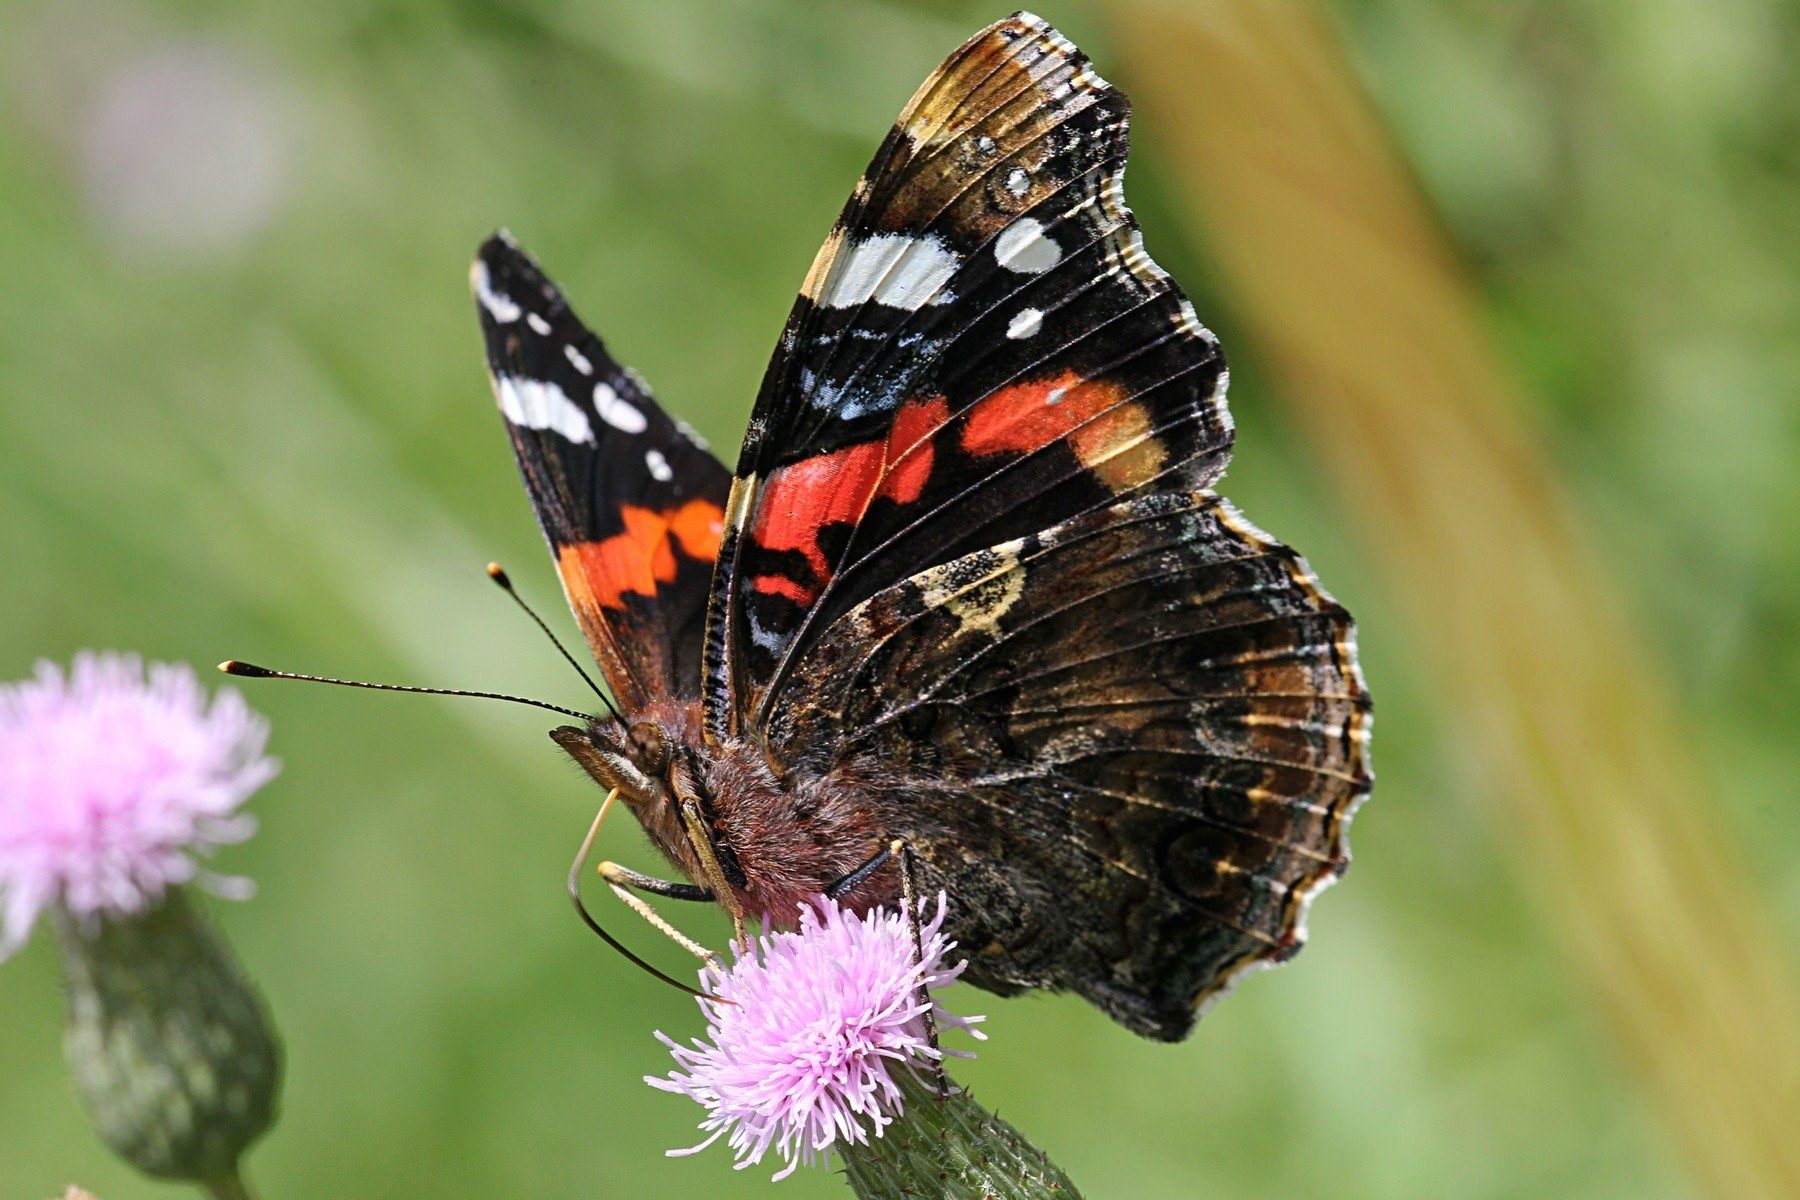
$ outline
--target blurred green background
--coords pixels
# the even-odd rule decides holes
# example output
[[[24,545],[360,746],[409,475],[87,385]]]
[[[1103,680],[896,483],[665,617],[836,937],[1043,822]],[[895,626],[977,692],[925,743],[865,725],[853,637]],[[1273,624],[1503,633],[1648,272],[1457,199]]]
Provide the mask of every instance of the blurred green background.
[[[486,385],[464,268],[479,238],[503,223],[534,251],[617,352],[730,458],[768,351],[813,252],[894,113],[941,56],[1003,10],[964,3],[592,3],[369,0],[164,4],[7,0],[0,10],[0,678],[96,646],[207,665],[230,655],[303,670],[509,690],[580,704],[581,686],[482,575],[493,558],[568,629]],[[1342,0],[1323,11],[1452,237],[1523,397],[1521,419],[1569,496],[1647,669],[1678,699],[1679,733],[1709,787],[1692,801],[1785,950],[1800,937],[1800,470],[1800,11],[1778,0],[1523,3]],[[988,1012],[990,1040],[958,1075],[1099,1197],[1676,1197],[1700,1194],[1575,966],[1506,812],[1378,563],[1404,529],[1360,527],[1315,464],[1339,449],[1305,442],[1238,309],[1191,229],[1157,130],[1207,125],[1209,112],[1144,109],[1130,191],[1151,246],[1231,351],[1240,449],[1224,489],[1259,522],[1304,551],[1358,617],[1378,711],[1375,797],[1354,828],[1357,868],[1313,911],[1313,946],[1290,967],[1252,978],[1178,1047],[1141,1043],[1074,999],[950,993],[953,1008]],[[693,1005],[604,950],[570,914],[560,881],[599,796],[544,738],[541,716],[501,706],[250,684],[286,771],[252,802],[262,832],[218,861],[261,885],[253,903],[213,906],[270,998],[290,1052],[283,1121],[248,1164],[263,1197],[762,1195],[768,1170],[732,1174],[724,1149],[672,1162],[662,1150],[694,1143],[698,1109],[639,1082],[668,1066],[650,1031],[699,1032]],[[59,978],[42,937],[0,969],[0,1197],[44,1198],[77,1181],[107,1200],[178,1195],[113,1163],[86,1128],[61,1065]],[[1134,76],[1113,51],[1154,8],[1067,2],[1040,8],[1130,92]],[[832,1175],[807,1171],[780,1186],[794,1198],[847,1194]],[[612,924],[673,968],[681,956],[617,911]],[[603,852],[650,866],[637,833],[620,820]]]

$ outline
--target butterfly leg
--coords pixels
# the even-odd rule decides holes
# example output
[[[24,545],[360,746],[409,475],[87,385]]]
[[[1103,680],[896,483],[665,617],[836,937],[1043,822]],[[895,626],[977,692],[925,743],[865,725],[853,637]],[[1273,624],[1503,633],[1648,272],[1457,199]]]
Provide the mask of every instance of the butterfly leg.
[[[643,874],[621,864],[608,860],[598,864],[598,873],[610,883],[615,883],[665,898],[695,902],[713,902],[716,898],[709,888],[685,882],[670,881]]]
[[[691,901],[712,901],[715,895],[708,889],[691,884],[664,880],[646,875],[609,860],[599,864],[598,872],[619,899],[655,928],[710,966],[718,967],[719,961],[714,953],[677,929],[657,912],[632,889],[670,898]]]
[[[890,860],[893,854],[893,846],[884,846],[860,865],[825,887],[823,895],[833,900],[840,900],[847,895]]]
[[[705,997],[706,993],[701,992],[675,979],[650,964],[621,943],[602,927],[588,910],[582,898],[580,882],[582,871],[605,819],[618,795],[618,788],[613,788],[596,815],[573,860],[567,878],[567,891],[576,911],[588,928],[628,960],[658,979],[692,995]]]
[[[903,898],[912,936],[915,961],[923,964],[923,949],[921,929],[922,915],[915,875],[915,857],[910,846],[904,839],[896,838],[889,845],[887,852],[899,862]],[[935,1011],[926,979],[921,977],[917,987],[916,998],[921,1007],[927,1039],[932,1052],[931,1067],[936,1092],[941,1097],[948,1097],[953,1092],[943,1067]]]
[[[741,949],[747,950],[750,944],[747,931],[745,910],[728,883],[728,878],[713,848],[712,838],[697,799],[689,797],[682,800],[680,810],[682,820],[687,832],[690,845],[699,859],[702,871],[712,885],[711,892],[727,910],[734,924],[734,939]]]

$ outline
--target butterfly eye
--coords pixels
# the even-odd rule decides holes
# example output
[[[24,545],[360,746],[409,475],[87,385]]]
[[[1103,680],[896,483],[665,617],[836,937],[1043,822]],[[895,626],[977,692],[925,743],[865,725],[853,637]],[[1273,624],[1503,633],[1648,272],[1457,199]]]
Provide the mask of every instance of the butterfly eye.
[[[661,776],[667,771],[670,761],[668,740],[660,728],[650,723],[639,723],[631,726],[627,735],[627,748],[634,763],[644,772],[653,776]]]

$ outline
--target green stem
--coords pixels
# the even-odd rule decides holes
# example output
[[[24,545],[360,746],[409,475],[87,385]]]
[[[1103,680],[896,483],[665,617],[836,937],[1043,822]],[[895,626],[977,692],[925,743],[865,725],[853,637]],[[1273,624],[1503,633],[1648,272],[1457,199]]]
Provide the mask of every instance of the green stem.
[[[879,1136],[866,1143],[841,1146],[847,1180],[862,1200],[1080,1200],[1080,1193],[1060,1169],[1008,1124],[980,1107],[964,1091],[940,1098],[926,1082],[903,1077],[904,1113]]]
[[[205,1181],[201,1185],[213,1200],[254,1200],[254,1196],[241,1174],[235,1173],[219,1179]]]

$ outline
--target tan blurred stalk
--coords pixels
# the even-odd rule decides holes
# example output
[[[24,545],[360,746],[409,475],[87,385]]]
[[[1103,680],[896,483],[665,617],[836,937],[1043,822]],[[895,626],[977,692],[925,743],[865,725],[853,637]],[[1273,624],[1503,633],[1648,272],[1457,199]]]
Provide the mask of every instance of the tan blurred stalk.
[[[1629,600],[1589,549],[1526,426],[1519,394],[1488,343],[1474,296],[1443,233],[1356,81],[1333,31],[1312,5],[1285,0],[1112,0],[1114,34],[1146,134],[1191,200],[1183,214],[1220,265],[1234,305],[1275,373],[1406,611],[1362,617],[1416,632],[1416,664],[1466,744],[1490,755],[1507,838],[1657,1110],[1678,1137],[1702,1191],[1733,1200],[1800,1198],[1800,999],[1788,953],[1706,815],[1708,789],[1690,760],[1662,673],[1628,620]]]

